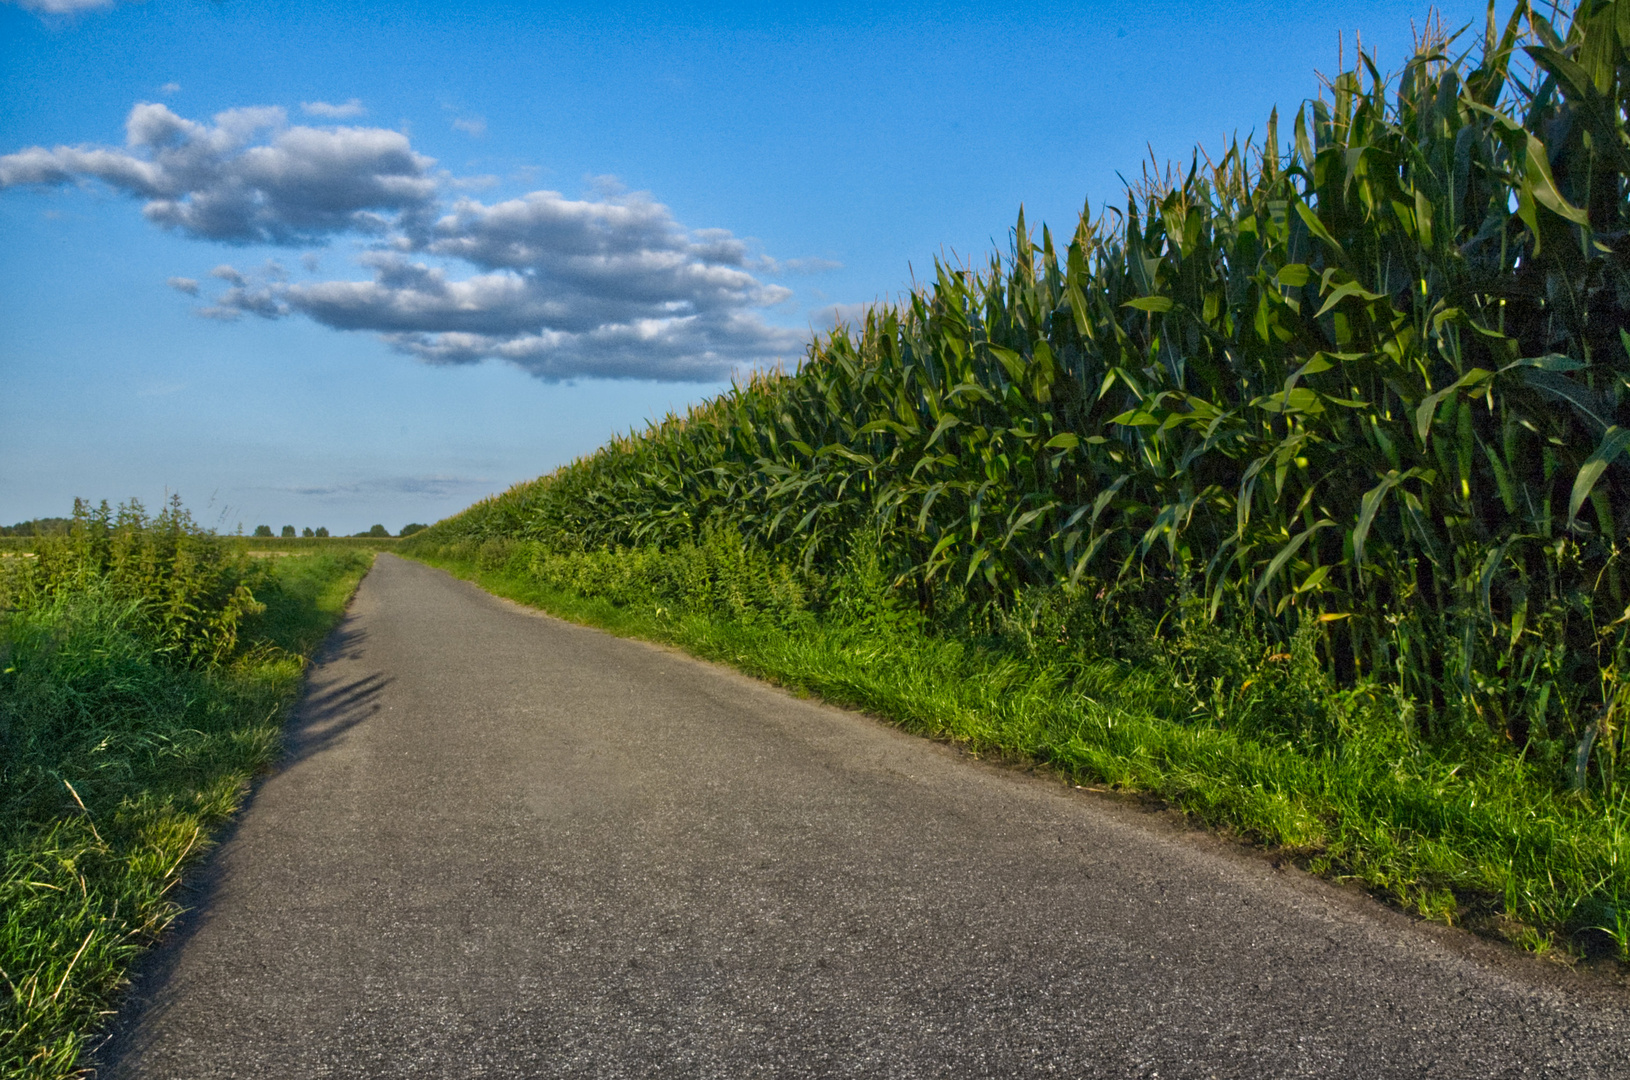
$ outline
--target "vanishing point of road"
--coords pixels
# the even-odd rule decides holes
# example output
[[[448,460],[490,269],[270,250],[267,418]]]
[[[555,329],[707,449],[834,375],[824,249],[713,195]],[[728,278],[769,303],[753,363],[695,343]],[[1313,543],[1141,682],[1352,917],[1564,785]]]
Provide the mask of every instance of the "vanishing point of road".
[[[426,1077],[1565,1077],[1630,1076],[1630,993],[1407,917],[1147,812],[1016,772],[649,644],[627,641],[526,611],[422,565],[382,553],[320,661],[289,733],[289,754],[197,877],[192,912],[145,966],[101,1056],[101,1077],[193,1078]]]

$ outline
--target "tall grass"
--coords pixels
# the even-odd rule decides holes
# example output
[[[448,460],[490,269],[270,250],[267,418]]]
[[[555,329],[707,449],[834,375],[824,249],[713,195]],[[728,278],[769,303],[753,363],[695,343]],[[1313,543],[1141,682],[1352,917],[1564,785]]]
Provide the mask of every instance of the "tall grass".
[[[474,507],[403,544],[410,552],[519,541],[614,578],[631,567],[669,581],[673,558],[726,534],[785,567],[819,612],[857,550],[870,551],[894,611],[947,641],[980,641],[1039,607],[1092,614],[1060,624],[1080,664],[1178,648],[1197,692],[1182,722],[1314,761],[1352,762],[1378,793],[1392,762],[1417,784],[1342,844],[1348,864],[1382,865],[1464,798],[1501,799],[1559,825],[1552,838],[1485,820],[1492,849],[1456,832],[1446,852],[1507,851],[1501,908],[1551,930],[1592,909],[1622,929],[1629,791],[1620,775],[1630,703],[1630,606],[1623,556],[1630,503],[1630,53],[1630,0],[1587,0],[1556,23],[1525,2],[1473,33],[1427,29],[1403,70],[1387,77],[1364,55],[1289,119],[1177,171],[1145,175],[1120,208],[1084,213],[1064,243],[1018,219],[1009,253],[981,267],[936,264],[932,283],[814,342],[796,372],[755,376],[720,397]],[[1316,698],[1264,728],[1233,703],[1289,657],[1322,680]],[[1586,835],[1608,838],[1580,863],[1564,850]],[[1404,859],[1399,879],[1438,880],[1425,862]],[[530,573],[551,582],[548,558],[535,556]],[[1572,885],[1546,878],[1566,864]]]
[[[78,505],[71,533],[40,545],[38,558],[8,558],[0,568],[0,1075],[42,1077],[71,1076],[130,965],[178,913],[172,894],[183,872],[209,846],[211,832],[236,809],[250,776],[272,760],[282,720],[298,689],[305,659],[331,627],[371,558],[362,552],[252,561],[240,544],[199,531],[177,502],[150,520],[134,502],[115,512]]]

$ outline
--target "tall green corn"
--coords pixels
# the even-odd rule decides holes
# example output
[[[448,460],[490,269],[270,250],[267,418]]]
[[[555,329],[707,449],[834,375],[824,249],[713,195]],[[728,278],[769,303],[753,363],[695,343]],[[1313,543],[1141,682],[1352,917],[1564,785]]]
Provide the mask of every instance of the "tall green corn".
[[[1501,26],[1493,15],[1473,49],[1430,33],[1400,75],[1385,78],[1366,57],[1295,114],[1287,143],[1271,116],[1261,145],[1233,143],[1214,161],[1197,153],[1186,173],[1150,177],[1103,217],[1087,211],[1062,249],[1045,226],[1037,245],[1021,212],[1009,255],[978,268],[937,265],[933,284],[815,342],[796,373],[757,376],[716,399],[442,523],[439,535],[520,535],[578,548],[680,544],[718,521],[762,547],[797,551],[813,568],[831,568],[856,530],[875,529],[900,581],[928,604],[942,581],[1001,605],[1027,587],[1077,588],[1133,577],[1200,599],[1212,619],[1251,615],[1284,639],[1311,623],[1336,679],[1396,685],[1431,717],[1424,734],[1566,750],[1558,782],[1608,783],[1624,740],[1629,604],[1620,553],[1630,515],[1630,200],[1630,0],[1586,0],[1562,30],[1524,3]]]

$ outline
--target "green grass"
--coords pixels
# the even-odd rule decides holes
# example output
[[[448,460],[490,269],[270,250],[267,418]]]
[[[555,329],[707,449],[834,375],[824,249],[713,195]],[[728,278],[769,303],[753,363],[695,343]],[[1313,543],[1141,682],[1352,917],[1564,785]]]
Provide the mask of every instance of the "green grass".
[[[341,550],[279,559],[255,572],[255,597],[265,608],[241,620],[235,654],[208,664],[182,664],[156,650],[138,602],[95,580],[86,588],[58,590],[44,601],[0,615],[0,747],[6,754],[0,765],[0,1075],[37,1078],[76,1076],[81,1052],[102,1025],[132,963],[180,912],[172,897],[182,877],[210,846],[211,837],[239,806],[254,775],[268,767],[278,753],[280,729],[299,692],[307,659],[333,627],[373,557],[368,550]]]
[[[834,703],[865,709],[913,732],[958,744],[975,753],[1046,765],[1072,781],[1156,796],[1197,820],[1281,851],[1317,874],[1358,883],[1404,909],[1563,957],[1625,955],[1630,941],[1630,806],[1544,785],[1512,755],[1467,749],[1457,757],[1425,746],[1393,703],[1357,694],[1331,695],[1304,643],[1297,655],[1252,653],[1248,635],[1227,636],[1200,620],[1193,636],[1147,634],[1098,651],[1071,641],[1041,605],[997,634],[930,632],[909,616],[840,583],[820,616],[783,587],[779,601],[750,547],[721,555],[708,544],[665,554],[651,551],[558,555],[534,544],[499,542],[478,545],[410,544],[407,553],[514,600],[621,635],[659,641]],[[1286,731],[1283,717],[1300,712],[1299,731]]]

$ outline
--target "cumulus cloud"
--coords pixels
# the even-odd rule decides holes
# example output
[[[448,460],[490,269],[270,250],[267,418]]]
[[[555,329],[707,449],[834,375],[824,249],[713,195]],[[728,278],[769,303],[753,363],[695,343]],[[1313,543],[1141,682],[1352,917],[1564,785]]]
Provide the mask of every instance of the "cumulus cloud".
[[[297,314],[337,330],[373,332],[400,352],[437,365],[504,359],[545,380],[591,377],[711,380],[800,352],[807,335],[767,323],[763,311],[789,301],[792,291],[755,276],[824,269],[820,260],[776,261],[749,255],[746,243],[723,229],[688,229],[649,194],[625,191],[612,178],[599,178],[581,199],[546,190],[488,203],[460,193],[461,185],[413,150],[405,134],[378,128],[289,126],[281,108],[241,109],[217,114],[209,125],[182,118],[162,105],[140,104],[131,111],[125,149],[85,146],[29,149],[0,158],[0,186],[63,184],[94,178],[146,201],[142,212],[156,224],[202,240],[310,246],[345,234],[369,242],[359,261],[368,273],[363,279],[296,280],[274,259],[254,269],[222,264],[209,273],[223,289],[197,311],[203,317],[231,321],[250,315],[273,320]],[[197,280],[177,277],[171,286],[199,296]],[[309,276],[321,268],[312,252],[300,260]]]
[[[745,269],[745,246],[723,230],[686,231],[666,208],[640,192],[596,200],[574,200],[548,190],[496,204],[461,198],[404,251],[368,251],[360,260],[374,272],[371,280],[280,283],[263,274],[253,279],[228,266],[213,272],[232,286],[206,314],[229,319],[233,311],[277,318],[296,311],[334,329],[378,331],[395,349],[431,363],[456,364],[503,358],[546,380],[583,376],[703,380],[722,378],[732,369],[799,352],[803,335],[767,325],[756,311],[782,302],[792,295],[783,287],[762,283]],[[429,260],[467,264],[476,271],[458,279]]]
[[[182,118],[163,104],[142,103],[133,108],[126,121],[126,149],[86,146],[33,147],[0,157],[0,189],[22,185],[53,186],[93,178],[145,201],[142,212],[151,222],[193,237],[230,243],[313,244],[343,231],[380,235],[433,208],[437,187],[430,170],[435,161],[413,152],[405,135],[382,128],[289,126],[283,108],[239,108],[217,114],[209,125]]]
[[[168,286],[187,295],[195,296],[199,295],[199,282],[192,278],[174,276],[167,279]]]
[[[334,119],[354,118],[365,114],[367,110],[358,99],[353,98],[344,103],[335,104],[319,101],[301,103],[301,110],[308,115]]]

